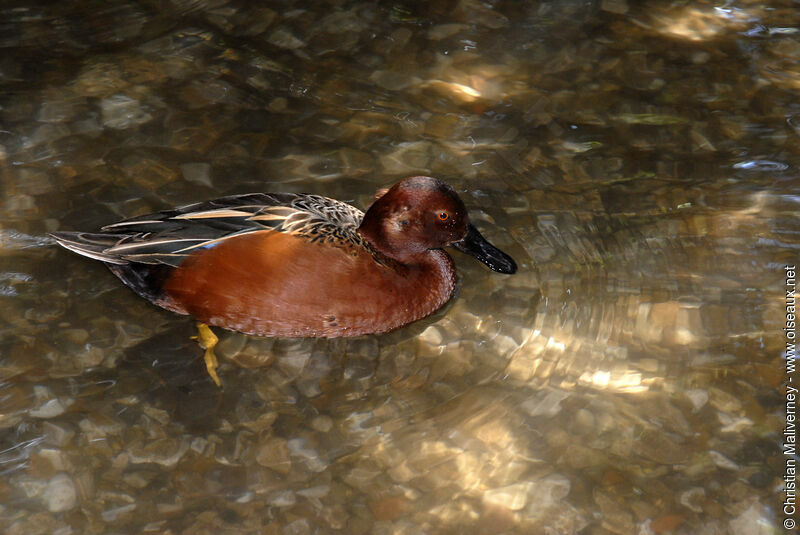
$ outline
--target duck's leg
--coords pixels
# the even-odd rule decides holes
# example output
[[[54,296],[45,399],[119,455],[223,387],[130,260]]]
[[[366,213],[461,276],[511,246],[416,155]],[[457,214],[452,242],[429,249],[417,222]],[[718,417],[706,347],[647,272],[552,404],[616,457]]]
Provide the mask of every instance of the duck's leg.
[[[209,375],[219,388],[222,386],[216,371],[218,364],[216,356],[213,349],[218,342],[218,338],[205,323],[197,322],[198,336],[194,337],[198,342],[201,348],[205,349],[204,361]]]

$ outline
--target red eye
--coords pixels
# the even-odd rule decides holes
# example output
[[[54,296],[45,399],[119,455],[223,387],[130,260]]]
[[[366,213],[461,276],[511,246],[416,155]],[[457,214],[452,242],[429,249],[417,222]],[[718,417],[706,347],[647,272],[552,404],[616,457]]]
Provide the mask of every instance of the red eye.
[[[444,211],[437,213],[437,216],[440,221],[447,221],[450,217],[449,213]]]

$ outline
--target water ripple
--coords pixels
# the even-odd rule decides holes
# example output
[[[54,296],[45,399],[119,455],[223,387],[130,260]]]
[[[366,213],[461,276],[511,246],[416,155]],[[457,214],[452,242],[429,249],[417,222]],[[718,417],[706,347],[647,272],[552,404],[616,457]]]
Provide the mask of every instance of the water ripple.
[[[754,171],[758,172],[765,171],[783,171],[789,168],[788,164],[781,162],[766,160],[750,160],[736,163],[732,167],[735,169],[739,169],[749,171]]]

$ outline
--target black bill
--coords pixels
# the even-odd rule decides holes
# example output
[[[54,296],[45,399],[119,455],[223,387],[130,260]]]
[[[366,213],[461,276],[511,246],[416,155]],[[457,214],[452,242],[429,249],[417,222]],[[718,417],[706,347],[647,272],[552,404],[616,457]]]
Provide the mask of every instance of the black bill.
[[[517,266],[515,262],[511,257],[488,242],[472,224],[468,224],[466,236],[461,241],[450,244],[460,251],[469,254],[482,262],[494,271],[506,274],[514,274],[517,270]]]

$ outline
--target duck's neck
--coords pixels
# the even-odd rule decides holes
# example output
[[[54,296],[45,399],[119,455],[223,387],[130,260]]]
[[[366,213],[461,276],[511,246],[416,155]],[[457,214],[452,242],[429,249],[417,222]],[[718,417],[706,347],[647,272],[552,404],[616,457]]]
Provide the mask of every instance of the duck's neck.
[[[387,257],[404,264],[414,264],[424,261],[428,249],[421,244],[407,238],[403,232],[403,225],[408,223],[402,209],[398,209],[398,206],[403,206],[403,199],[397,199],[401,196],[390,189],[390,192],[377,200],[367,210],[357,231],[374,249]]]
[[[383,224],[385,211],[381,207],[376,205],[380,200],[379,198],[366,212],[357,232],[376,250],[387,256],[392,257],[391,253],[391,245],[384,231]]]
[[[432,308],[433,312],[438,309],[451,299],[456,289],[458,279],[453,259],[443,250],[439,249],[429,250],[424,261],[429,275],[434,282],[429,286],[431,293],[429,296],[431,302],[435,301],[436,303]]]
[[[402,224],[390,209],[389,203],[382,203],[383,198],[377,200],[367,211],[358,231],[371,247],[397,264],[393,266],[398,275],[397,283],[407,291],[401,291],[406,310],[413,311],[413,318],[408,318],[406,323],[426,316],[443,306],[454,294],[457,283],[457,277],[453,260],[444,250],[419,247],[404,240],[401,232],[390,226]],[[426,288],[424,295],[418,292],[418,288]]]

